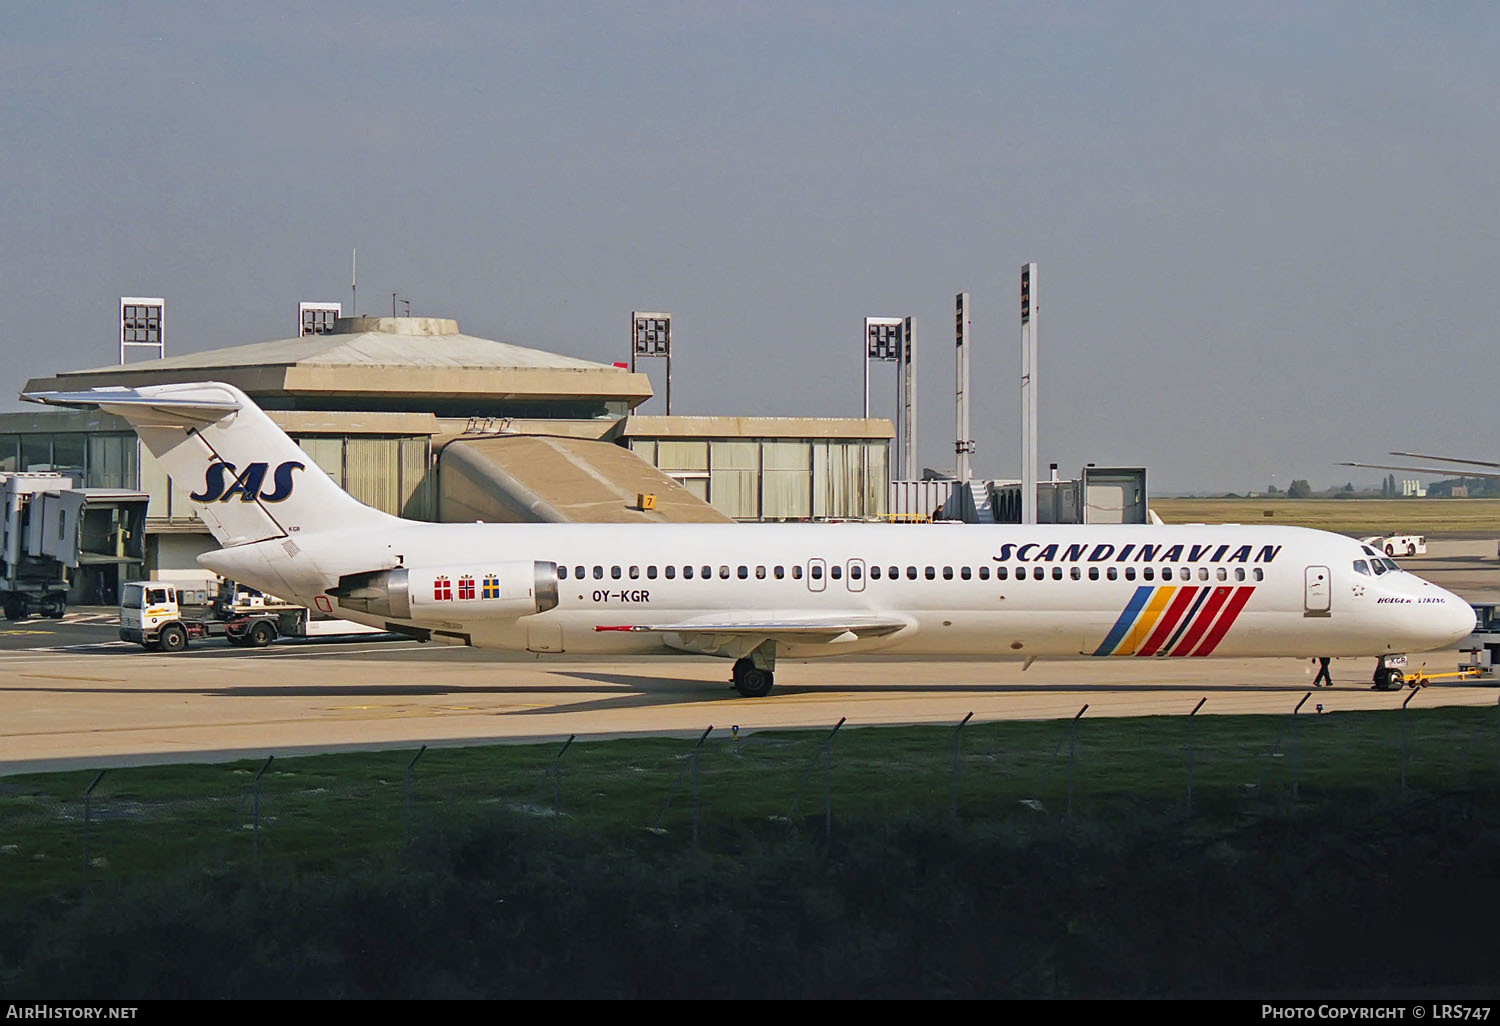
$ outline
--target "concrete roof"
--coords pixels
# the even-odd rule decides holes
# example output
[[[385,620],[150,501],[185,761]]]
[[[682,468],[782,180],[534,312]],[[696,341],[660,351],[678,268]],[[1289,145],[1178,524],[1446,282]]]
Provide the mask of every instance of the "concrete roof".
[[[526,398],[533,399],[595,397],[640,403],[653,394],[648,378],[616,367],[459,333],[457,321],[443,318],[356,318],[338,319],[334,333],[261,342],[128,364],[65,372],[28,382],[27,391],[212,379],[234,383],[251,395],[435,394],[447,397]]]
[[[668,416],[630,415],[618,435],[623,438],[728,438],[890,439],[895,436],[891,420],[880,418],[755,417],[715,416]]]

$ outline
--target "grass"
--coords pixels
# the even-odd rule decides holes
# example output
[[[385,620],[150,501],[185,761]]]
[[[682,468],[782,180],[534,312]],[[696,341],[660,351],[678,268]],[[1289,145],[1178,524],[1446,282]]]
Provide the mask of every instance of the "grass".
[[[1308,527],[1359,536],[1402,532],[1429,535],[1500,535],[1500,499],[1303,499],[1263,498],[1254,499],[1160,498],[1151,500],[1150,506],[1167,523],[1206,523],[1273,524]]]
[[[18,998],[431,997],[865,997],[1372,996],[1394,993],[1492,994],[1498,983],[1487,934],[1500,905],[1500,708],[1357,713],[970,724],[956,738],[953,727],[870,728],[710,737],[693,761],[693,740],[637,739],[561,744],[430,750],[416,763],[407,807],[407,751],[276,759],[261,777],[259,832],[249,789],[263,763],[110,770],[93,791],[86,877],[82,796],[92,773],[0,779],[0,992]],[[1194,762],[1192,811],[1187,804],[1189,742]]]
[[[749,823],[822,830],[827,794],[835,821],[947,816],[954,806],[965,820],[1059,819],[1072,803],[1074,815],[1108,819],[1141,808],[1175,808],[1186,802],[1188,742],[1193,744],[1194,803],[1204,815],[1235,815],[1248,803],[1289,800],[1295,773],[1299,799],[1389,795],[1401,791],[1401,736],[1406,730],[1408,789],[1433,791],[1500,784],[1500,711],[1457,708],[1410,712],[1368,712],[1291,716],[1165,717],[1079,721],[1070,772],[1068,721],[971,724],[961,732],[955,776],[953,728],[845,728],[834,737],[824,762],[824,732],[768,732],[731,739],[716,732],[698,751],[696,773],[698,824],[705,845]],[[404,849],[409,832],[420,839],[503,814],[531,819],[578,838],[622,837],[678,844],[694,830],[693,742],[667,738],[574,743],[558,761],[559,744],[428,750],[416,764],[409,791],[405,769],[414,752],[359,753],[276,760],[259,781],[258,825],[255,778],[263,763],[118,769],[106,773],[90,798],[86,831],[83,793],[94,775],[85,772],[5,778],[0,787],[0,900],[77,893],[85,883],[85,844],[90,886],[109,887],[194,865],[211,874],[244,874],[261,865],[310,872]]]

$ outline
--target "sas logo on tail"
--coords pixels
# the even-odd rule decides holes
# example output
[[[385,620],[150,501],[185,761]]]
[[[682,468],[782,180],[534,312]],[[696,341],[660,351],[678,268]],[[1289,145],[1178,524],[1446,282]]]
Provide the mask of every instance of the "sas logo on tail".
[[[279,464],[272,475],[272,487],[268,492],[262,489],[269,468],[266,462],[249,463],[243,471],[236,473],[235,464],[219,461],[207,466],[203,491],[190,494],[189,498],[200,503],[228,502],[237,494],[242,502],[260,501],[278,503],[288,499],[294,487],[292,474],[293,470],[306,470],[302,462],[289,461]]]

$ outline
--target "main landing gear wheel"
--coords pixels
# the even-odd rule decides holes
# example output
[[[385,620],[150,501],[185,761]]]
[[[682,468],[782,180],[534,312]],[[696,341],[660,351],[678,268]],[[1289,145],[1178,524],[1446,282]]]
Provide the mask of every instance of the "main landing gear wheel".
[[[741,658],[734,663],[733,676],[734,687],[744,697],[763,697],[771,691],[774,681],[774,673],[756,667],[750,658]]]

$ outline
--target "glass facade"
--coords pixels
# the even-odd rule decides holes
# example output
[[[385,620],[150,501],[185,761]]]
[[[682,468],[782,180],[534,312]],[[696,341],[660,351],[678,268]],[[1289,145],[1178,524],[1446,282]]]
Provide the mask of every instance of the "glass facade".
[[[136,485],[136,436],[132,433],[43,432],[20,434],[0,434],[0,472],[55,472],[65,475],[79,486],[135,489]]]
[[[788,520],[884,517],[888,505],[889,439],[699,439],[631,439],[629,446],[634,453],[731,517],[743,520]]]
[[[181,522],[195,520],[188,494],[192,489],[171,480],[156,459],[138,443],[136,435],[126,432],[60,432],[52,433],[0,434],[0,472],[30,471],[62,473],[83,487],[140,490],[151,496],[147,516],[154,521]],[[431,483],[427,472],[430,446],[428,436],[357,436],[312,436],[295,439],[315,464],[361,501],[389,513],[420,520],[431,519]]]

